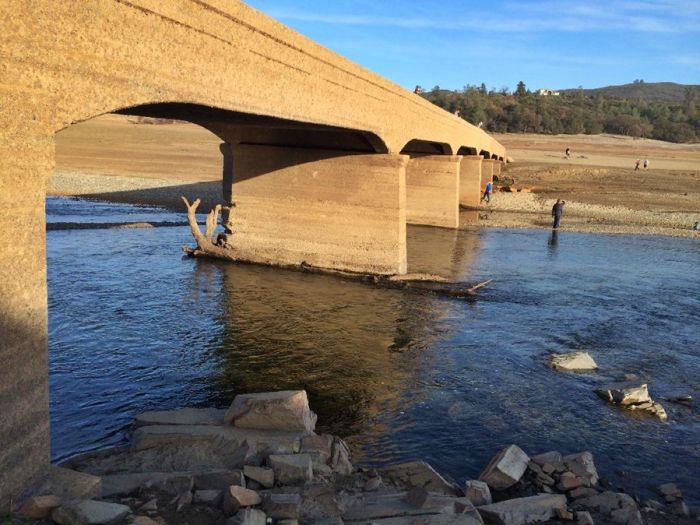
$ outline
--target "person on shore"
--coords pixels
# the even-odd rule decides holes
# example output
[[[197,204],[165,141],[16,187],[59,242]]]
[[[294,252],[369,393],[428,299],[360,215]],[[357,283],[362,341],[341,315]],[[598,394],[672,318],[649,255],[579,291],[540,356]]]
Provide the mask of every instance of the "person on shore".
[[[639,170],[640,164],[641,163],[640,159],[637,159],[635,163],[635,171]]]
[[[565,156],[568,160],[569,159],[571,154],[571,150],[570,147],[567,147],[565,151]]]
[[[493,186],[491,182],[488,182],[485,188],[484,194],[483,195],[481,199],[481,201],[486,200],[487,203],[491,202],[490,201],[490,197],[492,192]]]
[[[566,202],[559,199],[558,198],[555,204],[554,204],[552,209],[553,225],[553,229],[557,229],[559,226],[562,214],[563,214],[563,208]]]
[[[648,169],[649,163],[648,159],[644,159],[643,166],[646,171],[647,167]]]

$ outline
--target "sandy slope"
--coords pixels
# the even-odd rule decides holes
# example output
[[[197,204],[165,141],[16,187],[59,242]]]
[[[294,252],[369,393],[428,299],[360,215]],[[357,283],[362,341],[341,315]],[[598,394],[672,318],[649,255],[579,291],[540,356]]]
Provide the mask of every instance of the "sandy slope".
[[[478,208],[480,226],[549,228],[551,205],[557,197],[567,201],[562,229],[586,231],[657,234],[680,236],[700,236],[691,229],[694,222],[700,220],[700,145],[679,145],[650,140],[614,136],[497,134],[497,138],[508,147],[508,155],[516,160],[505,169],[501,177],[509,182],[514,178],[516,186],[533,188],[534,193],[495,193],[492,203]],[[181,210],[180,196],[203,197],[205,207],[221,200],[221,157],[218,147],[221,140],[202,128],[186,123],[159,125],[134,124],[134,118],[112,115],[107,115],[66,129],[57,135],[57,167],[50,189],[52,194],[93,196],[113,201],[163,205]],[[650,170],[633,171],[635,158],[649,158]],[[567,160],[563,154],[566,147],[572,147],[573,157]],[[470,214],[464,213],[465,226]]]

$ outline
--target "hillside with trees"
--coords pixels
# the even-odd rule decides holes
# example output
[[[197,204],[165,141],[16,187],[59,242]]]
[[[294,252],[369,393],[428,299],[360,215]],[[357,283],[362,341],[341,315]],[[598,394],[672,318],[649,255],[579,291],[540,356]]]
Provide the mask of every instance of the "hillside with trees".
[[[441,89],[438,85],[430,91],[421,93],[426,99],[452,113],[459,112],[459,116],[476,125],[480,123],[485,130],[496,132],[558,134],[592,134],[607,133],[648,138],[680,143],[700,141],[700,90],[697,86],[685,86],[682,101],[634,99],[612,96],[600,91],[588,94],[582,89],[564,91],[557,96],[540,94],[529,90],[521,80],[513,93],[507,87],[500,90],[488,90],[484,84],[477,86],[468,85],[462,90],[450,91]]]

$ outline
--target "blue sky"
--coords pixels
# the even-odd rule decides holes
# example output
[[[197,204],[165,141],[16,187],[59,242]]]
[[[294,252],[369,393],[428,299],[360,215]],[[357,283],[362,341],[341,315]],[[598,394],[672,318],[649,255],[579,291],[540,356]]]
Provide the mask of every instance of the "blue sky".
[[[290,26],[316,41],[409,89],[419,85],[429,89],[436,85],[457,90],[468,84],[486,84],[488,88],[514,87],[520,79],[531,89],[548,88],[596,87],[627,83],[640,78],[647,82],[670,81],[688,84],[700,84],[700,0],[589,0],[585,1],[547,0],[460,0],[423,1],[409,0],[246,0],[250,5]]]

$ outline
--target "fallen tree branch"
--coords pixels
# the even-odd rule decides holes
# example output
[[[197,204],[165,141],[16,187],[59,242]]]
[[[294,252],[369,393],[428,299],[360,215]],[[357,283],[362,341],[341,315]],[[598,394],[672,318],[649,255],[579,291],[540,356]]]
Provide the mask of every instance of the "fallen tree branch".
[[[299,265],[283,264],[275,264],[282,268],[302,270],[306,272],[340,277],[345,279],[358,281],[382,287],[396,289],[405,289],[456,298],[472,299],[476,296],[476,292],[490,283],[491,279],[467,287],[465,283],[453,282],[439,275],[420,273],[401,275],[381,275],[316,267],[303,262]],[[237,257],[235,249],[220,241],[221,237],[213,238],[221,209],[221,205],[217,205],[206,217],[204,235],[201,231],[196,219],[196,210],[201,202],[199,198],[190,203],[183,195],[182,199],[187,208],[188,221],[194,238],[197,244],[197,248],[183,247],[183,251],[190,256],[220,259],[235,262],[249,262]]]

